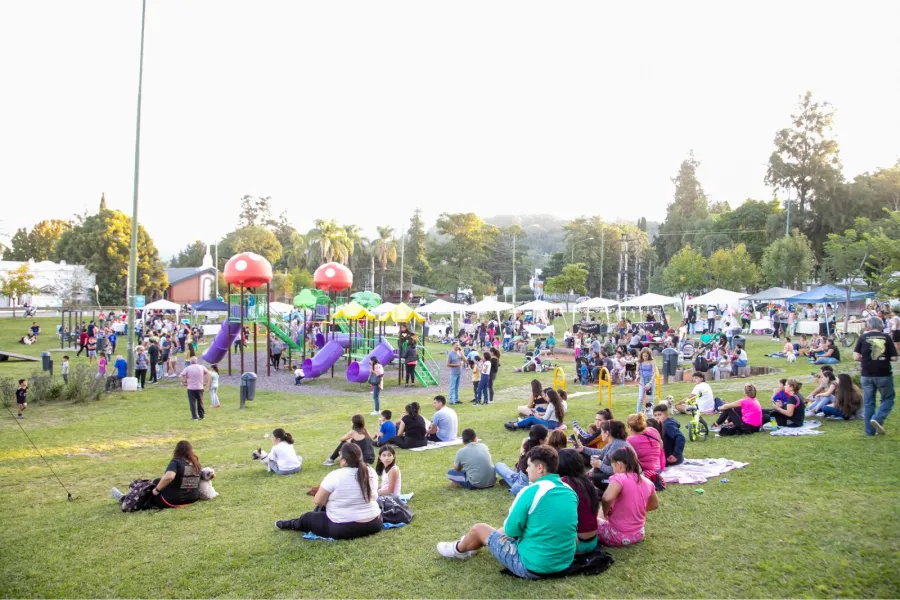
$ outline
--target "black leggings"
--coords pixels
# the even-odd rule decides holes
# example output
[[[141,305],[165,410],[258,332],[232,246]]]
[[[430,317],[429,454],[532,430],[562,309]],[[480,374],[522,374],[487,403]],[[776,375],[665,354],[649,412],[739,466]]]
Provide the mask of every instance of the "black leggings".
[[[415,372],[416,364],[411,364],[407,363],[405,371],[406,371],[406,376],[405,383],[407,384],[411,383],[415,384]]]
[[[281,360],[281,353],[277,353],[272,355],[272,365],[277,369],[279,368]]]
[[[312,533],[321,537],[337,539],[352,539],[370,535],[380,532],[384,526],[381,515],[368,522],[358,522],[336,523],[330,521],[324,511],[307,512],[299,518],[286,521],[286,529]]]
[[[776,411],[767,409],[763,411],[763,422],[768,422],[773,417],[775,418],[776,422],[779,427],[801,427],[803,424],[796,424],[792,421],[790,421],[788,417]],[[805,410],[805,407],[797,408],[795,406],[795,410]]]
[[[759,427],[757,427],[745,424],[742,419],[742,411],[738,408],[731,408],[724,411],[721,411],[715,424],[720,426],[727,420],[731,422],[738,431],[755,432],[759,431]]]
[[[151,360],[150,363],[150,383],[158,381],[157,377],[157,373],[158,369],[157,368],[158,362]]]
[[[145,384],[145,380],[147,371],[147,369],[135,369],[135,377],[138,379],[140,387],[143,388]]]
[[[381,443],[384,445],[389,444],[402,449],[419,448],[427,445],[427,441],[424,439],[415,439],[404,436],[394,436]]]
[[[346,442],[341,441],[338,445],[329,458],[332,460],[337,460],[340,454],[341,449]],[[370,465],[374,463],[374,458],[370,461],[366,461],[364,456],[364,462],[366,462]],[[352,443],[356,443],[354,440]]]
[[[494,381],[496,377],[496,374],[492,372],[489,378],[488,387],[489,398],[489,402],[494,402]]]

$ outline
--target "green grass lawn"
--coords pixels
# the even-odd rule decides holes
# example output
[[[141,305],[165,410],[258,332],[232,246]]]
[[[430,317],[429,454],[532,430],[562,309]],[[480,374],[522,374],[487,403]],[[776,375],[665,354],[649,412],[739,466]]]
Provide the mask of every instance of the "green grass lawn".
[[[687,443],[687,457],[725,457],[751,463],[747,468],[727,474],[727,485],[713,479],[702,486],[671,485],[660,497],[661,508],[648,516],[646,541],[632,548],[611,550],[617,563],[602,576],[535,582],[520,581],[499,574],[500,566],[485,549],[465,564],[444,559],[436,553],[435,543],[460,537],[475,521],[501,526],[513,497],[502,487],[473,492],[448,487],[445,477],[456,448],[399,455],[405,492],[416,492],[411,505],[417,515],[411,525],[357,541],[332,543],[302,540],[297,533],[274,530],[274,520],[298,516],[314,506],[305,492],[329,471],[320,464],[347,430],[351,414],[372,412],[368,393],[333,397],[261,392],[246,410],[239,412],[237,388],[221,389],[222,409],[210,410],[204,422],[191,422],[183,387],[171,381],[139,394],[113,394],[89,404],[56,403],[32,405],[21,423],[76,498],[72,503],[7,412],[0,423],[0,597],[271,597],[647,597],[897,597],[900,593],[900,508],[897,491],[900,487],[900,419],[888,419],[886,437],[865,438],[860,421],[823,423],[824,435],[778,439],[765,434]],[[218,498],[186,509],[123,514],[107,494],[111,486],[125,488],[132,479],[160,476],[178,439],[190,439],[203,464],[216,468]],[[525,398],[531,376],[511,373],[522,358],[508,355],[497,382],[497,402],[487,407],[459,406],[460,427],[473,427],[489,446],[495,461],[514,462],[522,435],[502,429]],[[249,457],[254,448],[272,443],[263,436],[279,425],[292,432],[305,465],[299,476],[271,477]],[[48,334],[35,348],[13,344],[25,321],[0,319],[0,349],[35,354],[53,345],[53,319],[41,320]],[[570,400],[569,416],[589,423],[597,406],[596,388]],[[780,345],[754,335],[749,344],[751,364],[789,367],[785,362],[761,357]],[[621,419],[634,409],[635,387],[614,387],[614,410]],[[27,377],[39,363],[0,363],[0,377]],[[742,379],[712,383],[715,393],[727,401],[739,398]],[[785,372],[811,383],[811,366],[798,362]],[[398,415],[409,398],[392,398],[388,389],[381,401]],[[685,396],[691,384],[666,385],[662,395]],[[765,397],[778,375],[755,378]],[[428,409],[436,389],[423,389],[416,399]],[[570,383],[569,393],[582,391]]]

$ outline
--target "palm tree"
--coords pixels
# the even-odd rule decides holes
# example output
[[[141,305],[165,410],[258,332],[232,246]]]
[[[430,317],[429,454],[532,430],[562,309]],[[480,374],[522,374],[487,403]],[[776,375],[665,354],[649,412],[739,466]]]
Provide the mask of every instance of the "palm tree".
[[[360,235],[360,230],[359,226],[352,224],[344,226],[344,228],[349,245],[349,262],[348,267],[353,271],[352,257],[361,253],[364,253],[369,240],[364,236]]]
[[[315,228],[309,232],[308,237],[312,240],[312,244],[317,248],[323,262],[330,262],[334,260],[341,263],[345,263],[351,253],[349,240],[346,232],[343,227],[334,220],[316,219]]]
[[[374,241],[376,249],[376,255],[382,270],[381,277],[381,295],[384,299],[384,274],[386,270],[388,262],[395,264],[397,259],[397,251],[396,244],[393,238],[393,228],[388,226],[377,226],[378,238]]]
[[[290,240],[288,246],[285,250],[284,258],[289,269],[308,268],[308,240],[295,231],[290,234]]]

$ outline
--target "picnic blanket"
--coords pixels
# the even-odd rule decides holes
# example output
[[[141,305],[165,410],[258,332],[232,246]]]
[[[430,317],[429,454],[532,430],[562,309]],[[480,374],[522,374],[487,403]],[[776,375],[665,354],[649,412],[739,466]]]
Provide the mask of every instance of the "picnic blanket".
[[[450,446],[461,445],[462,443],[462,438],[457,438],[451,441],[441,442],[433,442],[429,441],[426,446],[421,447],[417,448],[410,448],[409,451],[422,451],[436,449]]]
[[[706,482],[708,478],[716,477],[735,469],[743,468],[749,464],[722,458],[716,459],[709,458],[705,459],[686,459],[683,464],[666,467],[661,474],[666,483],[695,484],[701,484]]]
[[[334,538],[326,537],[319,536],[311,532],[307,532],[300,536],[304,539],[311,540],[336,541]],[[383,530],[397,528],[407,525],[407,523],[383,523]]]
[[[821,422],[816,420],[806,420],[802,426],[793,428],[787,427],[780,427],[774,431],[770,431],[771,436],[788,436],[793,437],[811,435],[818,435],[825,432],[817,430],[821,426]],[[769,430],[769,426],[764,424],[764,429]]]

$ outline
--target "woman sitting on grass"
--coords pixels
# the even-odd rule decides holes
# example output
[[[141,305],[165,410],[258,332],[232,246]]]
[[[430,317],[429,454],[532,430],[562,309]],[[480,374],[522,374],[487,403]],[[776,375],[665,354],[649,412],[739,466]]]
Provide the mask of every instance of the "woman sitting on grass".
[[[532,416],[538,416],[546,410],[547,401],[543,394],[543,389],[540,381],[534,378],[531,383],[531,394],[527,405],[518,407],[518,414],[525,417]]]
[[[768,421],[774,417],[778,427],[802,427],[804,423],[805,413],[805,404],[803,399],[799,394],[802,387],[802,383],[795,379],[788,379],[785,385],[784,393],[788,396],[787,400],[783,401],[773,398],[773,409],[763,411],[763,420]]]
[[[626,546],[643,541],[645,534],[644,526],[647,512],[658,509],[659,504],[654,484],[641,474],[641,464],[632,448],[621,448],[612,454],[611,458],[614,474],[610,477],[609,484],[601,499],[602,515],[598,522],[597,531],[600,543],[605,546]]]
[[[598,450],[584,446],[576,439],[575,450],[590,458],[590,463],[593,468],[591,475],[591,479],[596,487],[601,490],[605,490],[607,480],[613,473],[611,462],[611,456],[615,451],[628,446],[626,429],[624,423],[614,420],[609,420],[602,423],[601,428],[601,435],[604,441],[604,447]]]
[[[819,385],[815,391],[810,396],[806,398],[808,405],[806,416],[814,416],[821,411],[823,407],[827,406],[833,402],[837,383],[837,378],[832,370],[823,371],[817,378]]]
[[[762,410],[757,398],[757,390],[753,384],[746,384],[744,388],[745,398],[738,401],[727,403],[719,407],[720,413],[717,421],[712,431],[725,431],[724,435],[758,432],[762,424]]]
[[[381,447],[379,455],[379,460],[375,467],[376,473],[381,479],[381,483],[378,489],[378,495],[385,495],[390,494],[398,496],[401,494],[402,479],[400,470],[396,463],[396,452],[393,446],[387,445]]]
[[[424,418],[419,414],[420,408],[418,402],[413,402],[405,406],[405,415],[401,418],[396,435],[382,442],[403,449],[418,448],[426,445],[426,424]]]
[[[567,441],[566,434],[560,430],[554,430],[549,433],[547,442],[547,446],[551,447],[559,451],[565,449],[567,446]]]
[[[323,466],[333,466],[340,453],[341,449],[346,443],[351,442],[360,447],[364,463],[371,465],[375,461],[374,443],[365,426],[365,421],[363,415],[357,414],[351,417],[352,429],[341,438],[339,444],[329,458],[323,462]]]
[[[643,413],[629,415],[627,421],[628,427],[632,433],[627,439],[628,444],[633,448],[639,460],[645,477],[656,483],[659,473],[667,466],[661,437],[657,429],[648,426],[646,418]]]
[[[848,420],[853,419],[857,416],[863,400],[863,396],[859,387],[854,384],[849,374],[842,373],[837,376],[837,384],[834,395],[834,400],[832,404],[821,407],[821,411],[827,416],[833,418],[841,420]]]
[[[503,463],[495,463],[495,471],[500,478],[508,485],[512,494],[517,495],[520,490],[529,484],[528,476],[526,472],[527,464],[526,456],[529,450],[535,447],[545,445],[548,437],[548,432],[547,428],[541,425],[535,425],[530,429],[528,437],[523,440],[520,451],[520,455],[516,467],[515,471]]]
[[[548,401],[548,406],[542,417],[533,416],[527,417],[516,422],[509,422],[504,425],[508,430],[512,430],[532,427],[534,425],[542,425],[551,430],[558,428],[563,421],[565,414],[565,409],[562,401],[558,393],[554,390],[549,388],[545,391],[545,395]]]
[[[577,512],[578,518],[577,529],[576,554],[584,554],[592,552],[597,547],[597,519],[600,503],[600,499],[597,490],[585,474],[584,462],[575,450],[565,449],[558,452],[559,461],[557,472],[563,482],[575,492],[578,498]]]
[[[262,463],[266,465],[267,470],[277,475],[286,475],[298,473],[301,469],[302,465],[302,459],[297,455],[293,445],[294,440],[291,434],[286,432],[283,428],[276,428],[272,433],[272,437],[274,443],[269,453],[265,456],[259,448],[257,452],[260,456]]]
[[[381,511],[377,501],[377,476],[375,471],[363,461],[362,452],[357,444],[347,443],[340,448],[340,468],[331,472],[324,478],[316,492],[314,499],[316,510],[304,514],[296,519],[275,521],[275,527],[284,530],[294,530],[334,539],[352,539],[370,535],[380,532],[383,526]]]
[[[613,419],[613,414],[611,409],[602,409],[596,413],[594,423],[588,426],[587,430],[582,429],[573,418],[573,428],[580,438],[580,442],[586,446],[597,449],[603,448],[606,444],[603,440],[601,433],[601,427],[604,422]]]
[[[144,508],[175,508],[185,506],[196,502],[199,498],[199,489],[201,465],[189,441],[183,440],[177,443],[171,459],[163,476],[153,481],[154,485],[149,499]],[[115,500],[120,501],[124,495],[116,488],[111,488],[111,495]]]

